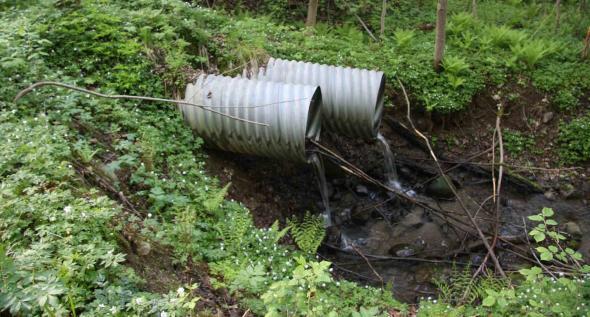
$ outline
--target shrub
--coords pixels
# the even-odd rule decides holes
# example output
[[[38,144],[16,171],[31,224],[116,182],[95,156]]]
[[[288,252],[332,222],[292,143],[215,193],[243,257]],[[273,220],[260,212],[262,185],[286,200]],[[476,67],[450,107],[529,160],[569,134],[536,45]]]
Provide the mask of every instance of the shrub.
[[[532,150],[535,144],[535,142],[532,136],[525,136],[521,133],[517,131],[506,129],[505,128],[502,132],[504,146],[509,153],[514,156],[517,156],[523,153],[523,152]]]
[[[398,48],[403,49],[407,48],[415,38],[415,32],[412,30],[408,30],[398,29],[394,34],[394,36],[395,42]]]
[[[493,26],[487,28],[485,32],[486,36],[490,38],[491,43],[498,47],[503,48],[508,48],[515,45],[520,44],[526,40],[528,36],[522,31],[512,29],[506,26]]]
[[[571,164],[590,160],[590,114],[587,114],[583,117],[577,118],[568,123],[561,123],[559,129],[558,144],[559,142],[559,152],[560,158],[563,162]]]
[[[530,40],[522,43],[516,43],[509,46],[517,61],[523,62],[527,67],[532,68],[543,58],[555,51],[555,48],[552,43],[546,41],[540,40]]]

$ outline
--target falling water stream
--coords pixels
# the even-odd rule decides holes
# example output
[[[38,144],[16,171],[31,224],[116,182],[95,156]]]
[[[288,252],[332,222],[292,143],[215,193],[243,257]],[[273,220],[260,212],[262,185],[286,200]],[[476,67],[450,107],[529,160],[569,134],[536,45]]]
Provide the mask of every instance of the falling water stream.
[[[325,175],[325,171],[322,159],[317,153],[310,154],[310,163],[313,165],[317,181],[318,181],[323,205],[325,209],[321,216],[324,218],[324,224],[326,228],[332,226],[332,222],[331,211],[329,206],[329,200],[328,187]]]
[[[384,166],[385,174],[387,185],[397,190],[401,190],[401,185],[399,181],[395,165],[395,160],[393,152],[392,152],[389,144],[385,137],[380,133],[377,135],[377,139],[382,147],[383,154],[384,158]]]

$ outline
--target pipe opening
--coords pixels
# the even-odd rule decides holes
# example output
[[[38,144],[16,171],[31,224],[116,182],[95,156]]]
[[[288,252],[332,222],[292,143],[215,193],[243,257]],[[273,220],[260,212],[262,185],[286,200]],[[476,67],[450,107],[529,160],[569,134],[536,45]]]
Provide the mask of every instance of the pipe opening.
[[[306,131],[305,138],[318,141],[321,133],[321,124],[322,98],[321,89],[317,86],[311,98],[307,118]]]
[[[381,121],[383,113],[384,105],[384,97],[385,81],[385,77],[383,74],[381,77],[378,94],[377,95],[377,100],[375,106],[375,108],[373,118],[373,137],[377,136]]]

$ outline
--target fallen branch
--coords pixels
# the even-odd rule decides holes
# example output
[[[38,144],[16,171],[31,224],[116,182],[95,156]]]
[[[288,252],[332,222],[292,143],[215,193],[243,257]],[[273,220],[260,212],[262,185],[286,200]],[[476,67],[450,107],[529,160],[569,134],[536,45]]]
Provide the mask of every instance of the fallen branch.
[[[377,42],[377,41],[376,37],[375,37],[367,26],[364,22],[359,16],[355,14],[356,17],[368,34],[373,40]]]
[[[264,126],[268,127],[270,125],[268,124],[249,120],[231,115],[216,110],[213,108],[233,108],[231,107],[220,107],[208,106],[186,102],[181,100],[168,99],[142,96],[104,94],[79,87],[63,83],[50,81],[41,81],[31,85],[28,87],[22,90],[15,96],[14,100],[15,104],[19,99],[36,89],[45,86],[55,86],[81,92],[108,99],[117,99],[140,100],[163,102],[186,105],[197,107],[210,112],[239,121],[252,124]],[[260,105],[256,106],[250,106],[253,107],[259,107],[270,106],[268,105]]]
[[[381,288],[384,289],[384,287],[385,283],[383,279],[379,274],[374,268],[370,262],[360,250],[353,244],[351,246],[365,261],[369,267],[372,271],[375,276],[381,281]]]

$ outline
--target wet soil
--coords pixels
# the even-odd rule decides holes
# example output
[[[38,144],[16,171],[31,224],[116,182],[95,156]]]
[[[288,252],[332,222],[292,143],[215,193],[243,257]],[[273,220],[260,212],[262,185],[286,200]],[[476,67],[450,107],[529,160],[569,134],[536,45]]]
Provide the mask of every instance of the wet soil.
[[[448,274],[453,264],[479,266],[485,255],[485,250],[457,199],[452,196],[439,177],[438,169],[416,136],[402,127],[409,125],[404,121],[405,112],[399,108],[387,108],[380,131],[387,138],[396,157],[397,169],[403,189],[414,191],[419,199],[440,212],[421,207],[343,171],[336,160],[325,158],[331,208],[338,226],[331,227],[318,255],[334,262],[338,276],[378,286],[392,282],[394,295],[403,301],[414,302],[421,297],[435,295],[436,289],[432,279]],[[506,168],[500,199],[501,214],[498,230],[497,252],[504,270],[514,270],[531,262],[523,258],[529,248],[523,223],[528,215],[539,213],[542,207],[553,207],[560,223],[567,224],[573,247],[580,249],[586,256],[590,256],[590,235],[581,233],[590,231],[589,189],[585,175],[590,174],[587,165],[574,170],[553,169],[554,156],[524,154],[513,158],[508,156],[507,163],[516,166],[528,164],[542,169]],[[452,138],[453,142],[437,142],[436,151],[440,158],[442,167],[454,184],[464,205],[476,216],[477,224],[491,241],[496,231],[496,218],[492,187],[491,154],[484,152],[491,148],[491,138],[496,118],[494,93],[476,97],[478,105],[472,113],[453,118],[428,118],[415,113],[418,127],[428,130],[441,141]],[[208,172],[219,176],[221,183],[232,182],[228,198],[241,201],[250,209],[258,226],[268,226],[277,219],[283,223],[289,217],[301,215],[307,210],[320,214],[323,209],[319,188],[311,166],[212,150],[208,150]],[[376,179],[385,181],[382,149],[375,143],[323,133],[321,142]],[[533,121],[543,117],[547,106],[539,104],[526,107],[524,116],[539,130],[547,133],[535,137],[536,146],[554,153],[553,144],[547,136],[556,130],[559,119],[538,124]],[[502,121],[503,127],[523,130],[521,111],[524,106],[509,104]],[[575,184],[576,193],[561,193],[561,183]],[[542,95],[531,93],[528,98],[542,102]],[[555,174],[559,182],[554,185]]]

